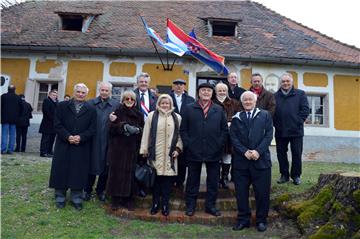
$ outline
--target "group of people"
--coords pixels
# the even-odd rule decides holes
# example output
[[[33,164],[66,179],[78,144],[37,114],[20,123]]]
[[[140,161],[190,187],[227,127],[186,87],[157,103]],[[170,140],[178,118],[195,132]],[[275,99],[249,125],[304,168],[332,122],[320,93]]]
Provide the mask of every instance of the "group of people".
[[[165,216],[170,214],[169,200],[173,186],[183,191],[185,181],[186,216],[195,215],[200,183],[201,170],[204,162],[206,167],[206,191],[205,212],[214,216],[220,216],[221,212],[216,207],[216,203],[219,187],[227,189],[230,175],[235,187],[238,212],[238,220],[233,230],[241,230],[250,226],[249,188],[252,184],[256,201],[256,226],[258,231],[265,231],[267,227],[267,218],[269,209],[271,178],[271,161],[269,147],[273,137],[273,125],[275,129],[276,150],[279,163],[281,176],[277,183],[285,183],[292,179],[295,185],[301,184],[301,160],[304,131],[303,126],[309,112],[309,106],[304,91],[294,88],[292,75],[287,73],[280,76],[280,89],[274,94],[264,89],[262,76],[256,72],[251,78],[251,88],[246,90],[238,86],[237,73],[229,73],[227,82],[218,84],[202,83],[197,88],[197,100],[190,96],[185,91],[186,81],[182,79],[173,80],[173,91],[169,94],[156,95],[149,89],[150,77],[146,72],[137,76],[137,88],[133,91],[124,91],[119,102],[111,98],[112,84],[105,82],[99,84],[99,97],[85,101],[89,90],[85,84],[75,84],[73,97],[68,101],[56,102],[49,93],[49,101],[42,104],[56,105],[52,119],[54,131],[49,132],[41,128],[42,134],[50,134],[41,141],[51,142],[56,135],[56,139],[51,169],[49,186],[55,189],[55,200],[57,208],[63,208],[66,203],[66,191],[70,189],[70,201],[74,208],[80,211],[83,207],[82,201],[91,200],[94,187],[98,199],[104,203],[106,196],[111,197],[111,208],[115,210],[121,207],[133,210],[134,195],[145,195],[146,190],[135,181],[135,170],[138,165],[149,164],[155,169],[156,175],[152,193],[152,204],[150,214],[155,215],[160,211]],[[41,154],[47,156],[52,154],[51,148],[44,143]],[[292,162],[290,173],[287,153],[289,143],[291,148]]]

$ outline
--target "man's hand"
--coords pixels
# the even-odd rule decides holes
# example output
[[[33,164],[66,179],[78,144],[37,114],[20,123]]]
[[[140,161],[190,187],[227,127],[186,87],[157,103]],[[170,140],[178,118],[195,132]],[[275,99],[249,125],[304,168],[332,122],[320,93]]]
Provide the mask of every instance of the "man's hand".
[[[73,137],[72,135],[68,137],[68,141],[70,144],[74,144],[74,135]]]
[[[245,155],[245,156],[248,160],[252,160],[252,157],[251,150],[247,150],[244,155]]]
[[[74,140],[74,144],[79,144],[81,139],[82,138],[78,135],[74,135],[76,136],[73,136]]]
[[[254,160],[258,160],[260,156],[258,152],[255,150],[250,150],[252,160],[253,159]]]
[[[174,158],[177,158],[179,155],[178,151],[176,149],[172,154],[173,159]]]
[[[113,112],[109,115],[109,119],[112,123],[113,122],[117,119],[117,115],[116,117],[115,112]]]

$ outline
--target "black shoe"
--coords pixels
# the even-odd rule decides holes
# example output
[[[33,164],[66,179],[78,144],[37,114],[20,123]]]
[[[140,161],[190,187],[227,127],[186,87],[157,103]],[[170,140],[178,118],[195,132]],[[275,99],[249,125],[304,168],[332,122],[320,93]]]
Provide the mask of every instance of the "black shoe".
[[[64,208],[65,206],[65,202],[56,202],[56,207],[60,209]]]
[[[150,211],[150,214],[153,215],[157,214],[159,209],[159,204],[153,204],[153,205]]]
[[[221,216],[221,215],[220,211],[216,208],[215,207],[213,208],[206,208],[205,211],[207,213],[217,217],[220,216]]]
[[[45,157],[49,158],[50,156],[50,158],[54,156],[50,154],[40,154],[40,157]]]
[[[236,223],[236,224],[232,229],[236,231],[238,231],[242,230],[246,228],[249,228],[250,226],[250,224],[246,224],[239,222]]]
[[[267,230],[267,226],[266,223],[259,223],[256,225],[257,231],[262,232],[266,231]]]
[[[99,201],[104,202],[105,202],[106,198],[106,194],[103,192],[99,194],[98,193],[98,197]]]
[[[293,184],[296,185],[300,185],[301,184],[301,180],[300,177],[294,177],[293,180]]]
[[[289,182],[289,177],[287,177],[283,175],[280,176],[282,177],[278,178],[280,179],[276,181],[278,182],[276,183],[281,184],[288,182]]]
[[[83,209],[82,203],[76,203],[72,202],[72,206],[77,210],[79,211]]]
[[[82,197],[84,201],[89,201],[91,198],[91,193],[85,192],[84,192]]]
[[[167,216],[168,216],[170,211],[169,210],[169,206],[165,205],[162,207],[162,215]]]
[[[185,212],[186,217],[187,216],[191,216],[190,217],[194,215],[195,213],[195,209],[191,208],[187,208]]]

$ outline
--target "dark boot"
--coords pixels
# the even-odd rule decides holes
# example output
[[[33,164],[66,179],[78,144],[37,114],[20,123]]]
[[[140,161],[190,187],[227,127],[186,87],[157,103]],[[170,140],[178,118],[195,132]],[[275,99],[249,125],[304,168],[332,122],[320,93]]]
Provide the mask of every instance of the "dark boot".
[[[230,188],[228,186],[228,177],[230,169],[231,164],[222,164],[222,170],[221,175],[220,184],[222,188],[226,189]]]

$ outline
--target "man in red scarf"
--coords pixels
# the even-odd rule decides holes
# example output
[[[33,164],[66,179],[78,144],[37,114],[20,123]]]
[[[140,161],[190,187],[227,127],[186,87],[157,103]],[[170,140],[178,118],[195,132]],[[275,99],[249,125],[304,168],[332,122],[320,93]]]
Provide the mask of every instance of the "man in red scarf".
[[[274,95],[269,91],[264,88],[263,84],[263,80],[262,76],[258,73],[253,73],[251,79],[251,86],[249,90],[256,94],[257,95],[257,99],[256,106],[257,107],[261,109],[269,111],[273,118],[275,110],[276,106],[275,99]]]

